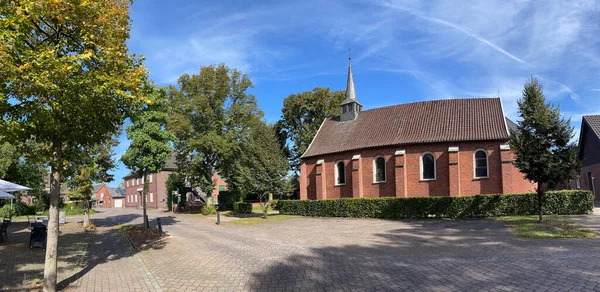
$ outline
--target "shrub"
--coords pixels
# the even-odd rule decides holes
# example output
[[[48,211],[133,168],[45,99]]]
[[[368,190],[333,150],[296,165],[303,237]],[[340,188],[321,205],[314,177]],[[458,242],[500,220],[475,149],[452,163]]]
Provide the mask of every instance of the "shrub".
[[[241,202],[237,202],[232,205],[234,206],[233,208],[234,212],[239,213],[252,213],[252,204],[250,203]]]
[[[281,214],[327,217],[383,218],[388,219],[418,219],[434,217],[439,218],[471,218],[537,214],[537,195],[533,193],[526,194],[508,194],[486,195],[452,197],[374,198],[311,200],[279,200],[278,205]],[[594,195],[589,191],[577,190],[548,191],[542,204],[545,214],[569,215],[574,214],[589,214],[593,211]]]
[[[211,205],[206,205],[201,208],[201,214],[206,215],[212,215],[217,213],[215,206]]]
[[[219,194],[218,198],[219,208],[221,210],[234,210],[234,203],[239,202],[241,201],[241,197],[238,193],[230,191],[220,191]]]
[[[25,204],[21,202],[15,202],[14,204],[13,202],[12,215],[13,217],[17,216],[30,215],[35,215],[35,210],[31,208]],[[9,203],[0,208],[0,217],[10,217],[11,213],[11,207],[10,203]]]

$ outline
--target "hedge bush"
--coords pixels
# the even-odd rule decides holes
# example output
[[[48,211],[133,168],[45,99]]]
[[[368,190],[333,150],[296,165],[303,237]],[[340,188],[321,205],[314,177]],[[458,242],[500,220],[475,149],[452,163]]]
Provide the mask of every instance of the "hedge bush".
[[[234,212],[239,213],[252,213],[252,204],[250,203],[241,202],[237,202],[232,205],[234,206],[233,208]]]
[[[201,209],[201,214],[206,215],[212,215],[217,213],[215,206],[211,205],[203,205]]]
[[[234,208],[234,203],[242,201],[241,200],[241,196],[238,194],[234,192],[230,191],[221,191],[220,193],[219,191],[218,201],[220,210],[233,210]]]
[[[33,215],[35,214],[35,210],[27,205],[21,202],[14,202],[12,211],[12,215],[13,217],[26,215]],[[0,210],[0,217],[9,217],[11,214],[11,208],[10,203],[9,203],[1,207]]]
[[[280,200],[277,205],[281,214],[326,217],[383,218],[388,219],[418,219],[434,217],[439,218],[471,218],[522,215],[537,215],[537,194],[533,193],[526,194],[505,194],[449,197],[375,198],[309,200]],[[591,191],[575,190],[547,192],[543,201],[543,209],[545,214],[569,215],[574,214],[589,214],[593,211],[594,197]]]

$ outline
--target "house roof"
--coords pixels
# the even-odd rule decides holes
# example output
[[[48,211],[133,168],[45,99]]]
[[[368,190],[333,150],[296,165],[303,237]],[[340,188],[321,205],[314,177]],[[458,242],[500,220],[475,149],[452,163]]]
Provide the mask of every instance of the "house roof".
[[[583,120],[594,133],[596,136],[600,138],[600,115],[590,115],[588,116],[583,116]]]
[[[111,197],[116,198],[121,198],[125,197],[124,190],[117,188],[108,188],[109,192]]]
[[[174,151],[171,155],[171,157],[166,161],[165,165],[162,169],[162,171],[176,171],[178,168],[176,164],[176,154]],[[131,172],[122,178],[124,179],[135,178],[135,175]]]
[[[96,184],[98,185],[93,185],[93,193],[95,194],[105,185],[103,184]]]
[[[339,117],[328,118],[324,121],[306,152],[303,154],[302,158],[360,149],[396,145],[442,142],[475,141],[492,140],[508,140],[508,133],[500,98],[472,98],[470,99],[453,99],[418,102],[385,107],[362,111],[355,120],[340,122]]]

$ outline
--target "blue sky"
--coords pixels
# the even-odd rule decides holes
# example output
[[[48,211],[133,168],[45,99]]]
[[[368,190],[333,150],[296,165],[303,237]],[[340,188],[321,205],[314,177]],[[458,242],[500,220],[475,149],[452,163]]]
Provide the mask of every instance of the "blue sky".
[[[132,7],[133,24],[128,47],[133,53],[146,55],[145,63],[151,74],[151,78],[159,85],[174,84],[182,73],[196,73],[202,65],[224,63],[248,74],[255,86],[249,91],[256,96],[268,122],[274,122],[279,118],[283,100],[286,96],[321,86],[337,90],[344,89],[346,81],[348,48],[352,50],[353,68],[357,97],[366,109],[408,102],[448,98],[501,96],[507,117],[517,118],[516,100],[520,97],[524,82],[533,74],[543,83],[546,96],[551,102],[559,105],[564,116],[572,118],[572,125],[579,131],[582,115],[600,113],[600,4],[596,1],[428,1],[315,1],[311,0],[267,1],[178,1],[137,0]],[[127,171],[120,163],[111,186],[116,186]],[[114,150],[119,158],[129,144],[123,134],[120,145]]]

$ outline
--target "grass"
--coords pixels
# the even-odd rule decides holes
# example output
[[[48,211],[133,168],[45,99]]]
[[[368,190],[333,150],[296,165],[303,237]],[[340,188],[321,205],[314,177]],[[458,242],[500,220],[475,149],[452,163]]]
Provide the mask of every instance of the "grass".
[[[519,236],[521,237],[533,239],[552,238],[592,238],[598,235],[593,231],[583,227],[567,218],[553,215],[544,216],[543,223],[538,223],[538,216],[510,216],[501,218],[509,228]]]
[[[274,222],[291,219],[302,217],[303,216],[289,215],[269,215],[266,220],[261,217],[257,217],[243,218],[230,221],[228,222],[241,225],[253,225],[266,223],[270,222]]]

